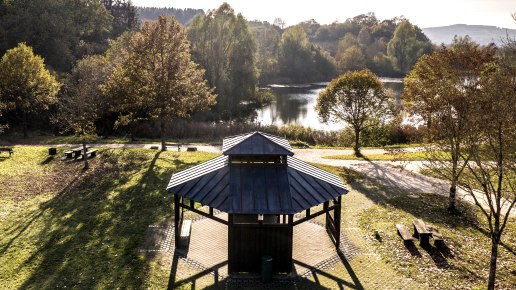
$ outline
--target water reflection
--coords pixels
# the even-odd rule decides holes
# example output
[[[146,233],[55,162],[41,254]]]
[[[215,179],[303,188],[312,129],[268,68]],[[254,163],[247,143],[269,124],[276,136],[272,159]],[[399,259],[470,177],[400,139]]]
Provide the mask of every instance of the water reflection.
[[[324,89],[328,83],[319,83],[315,84],[309,84],[292,86],[282,85],[271,85],[270,87],[274,92],[277,98],[268,106],[263,108],[257,112],[257,122],[264,125],[269,125],[273,124],[279,126],[289,124],[297,124],[316,129],[323,130],[336,130],[340,129],[344,126],[339,123],[332,123],[326,124],[319,121],[315,107],[317,97],[320,91]],[[395,79],[382,79],[386,87],[391,90],[397,104],[401,103],[400,97],[403,87],[401,80]]]

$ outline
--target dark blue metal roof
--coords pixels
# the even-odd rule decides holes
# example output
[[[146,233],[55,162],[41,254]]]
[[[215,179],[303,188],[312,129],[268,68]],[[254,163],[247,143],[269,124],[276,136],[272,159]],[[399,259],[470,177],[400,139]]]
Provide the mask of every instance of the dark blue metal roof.
[[[292,157],[288,157],[286,163],[228,163],[229,157],[224,155],[183,171],[173,174],[167,189],[170,192],[229,213],[248,214],[291,214],[299,212],[335,198],[349,191],[337,176]]]
[[[291,156],[294,154],[290,145],[286,139],[276,136],[260,132],[255,132],[246,134],[228,137],[223,140],[222,150],[224,155],[287,155]]]

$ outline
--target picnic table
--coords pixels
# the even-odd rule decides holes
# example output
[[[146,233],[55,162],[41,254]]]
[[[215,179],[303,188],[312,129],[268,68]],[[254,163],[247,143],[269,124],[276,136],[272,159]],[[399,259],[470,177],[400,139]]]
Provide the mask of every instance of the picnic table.
[[[429,245],[429,239],[432,234],[427,228],[425,224],[422,220],[418,219],[414,219],[413,221],[414,231],[414,237],[419,239],[419,241],[421,246],[425,246]]]
[[[8,152],[9,154],[9,156],[12,156],[10,155],[14,153],[14,152],[12,148],[0,148],[0,152]]]
[[[82,151],[84,150],[83,146],[79,146],[81,147],[77,147],[63,153],[65,154],[67,158],[76,158],[82,155]],[[86,150],[87,150],[92,147],[88,145],[86,146]]]

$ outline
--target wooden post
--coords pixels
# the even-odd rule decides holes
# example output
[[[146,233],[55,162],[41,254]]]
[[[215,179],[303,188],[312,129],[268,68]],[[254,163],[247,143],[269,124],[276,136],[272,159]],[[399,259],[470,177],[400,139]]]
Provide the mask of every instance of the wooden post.
[[[179,243],[180,232],[179,225],[179,218],[180,220],[179,213],[180,215],[179,206],[179,196],[175,194],[174,195],[174,225],[175,245],[177,249],[177,247]]]
[[[335,242],[336,246],[336,248],[338,251],[340,246],[340,242],[341,222],[341,196],[339,196],[337,202],[337,206],[334,210],[334,216],[336,232]]]
[[[234,245],[233,232],[233,214],[228,214],[228,274],[232,273],[234,269],[234,257],[233,249]]]

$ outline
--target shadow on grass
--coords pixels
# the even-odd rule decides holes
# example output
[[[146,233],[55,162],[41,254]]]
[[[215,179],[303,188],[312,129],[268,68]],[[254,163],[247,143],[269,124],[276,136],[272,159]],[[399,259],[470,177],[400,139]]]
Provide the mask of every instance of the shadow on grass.
[[[1,250],[4,251],[23,235],[27,239],[25,231],[30,227],[34,233],[30,241],[37,249],[14,271],[18,272],[25,267],[32,268],[29,275],[20,288],[25,289],[41,289],[75,287],[86,289],[107,288],[138,289],[143,288],[149,269],[149,262],[141,257],[137,249],[148,225],[172,216],[173,197],[163,192],[174,168],[165,162],[158,162],[161,152],[156,152],[150,161],[146,151],[104,150],[97,165],[82,174],[79,179],[72,182],[54,198],[40,205],[39,211],[20,227],[18,234]]]
[[[47,158],[40,163],[40,165],[44,165],[48,164],[54,160],[56,158],[53,156],[48,156]]]
[[[419,258],[423,256],[421,254],[415,245],[414,242],[409,242],[405,241],[404,244],[409,253],[414,257],[418,257]]]

